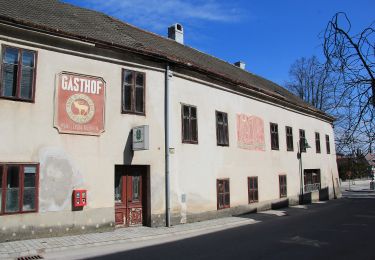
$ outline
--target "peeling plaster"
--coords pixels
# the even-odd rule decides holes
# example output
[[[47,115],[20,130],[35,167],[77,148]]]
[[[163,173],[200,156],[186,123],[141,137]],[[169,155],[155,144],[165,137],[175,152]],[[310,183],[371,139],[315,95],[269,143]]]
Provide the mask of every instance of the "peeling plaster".
[[[39,154],[40,168],[40,194],[39,199],[40,203],[39,206],[40,212],[56,211],[71,210],[71,200],[72,190],[76,188],[81,188],[84,182],[81,174],[71,158],[68,155],[65,151],[60,148],[54,147],[47,147],[40,150]]]

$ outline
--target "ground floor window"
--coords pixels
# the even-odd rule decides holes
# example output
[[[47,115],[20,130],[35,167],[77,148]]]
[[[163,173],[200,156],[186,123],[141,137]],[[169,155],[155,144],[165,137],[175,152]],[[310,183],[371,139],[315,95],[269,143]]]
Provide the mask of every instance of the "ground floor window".
[[[217,182],[217,209],[222,209],[231,207],[230,206],[230,190],[229,179],[218,179]]]
[[[310,169],[312,170],[307,169],[309,170],[304,170],[304,190],[305,192],[309,192],[317,190],[319,190],[321,185],[320,172],[320,170],[318,169]]]
[[[248,199],[249,203],[259,202],[258,201],[258,177],[248,177]]]
[[[38,169],[38,165],[34,164],[0,164],[0,214],[24,213],[29,212],[36,212],[38,209],[38,182],[39,176]]]
[[[280,198],[287,197],[287,176],[285,175],[279,175],[279,186]]]

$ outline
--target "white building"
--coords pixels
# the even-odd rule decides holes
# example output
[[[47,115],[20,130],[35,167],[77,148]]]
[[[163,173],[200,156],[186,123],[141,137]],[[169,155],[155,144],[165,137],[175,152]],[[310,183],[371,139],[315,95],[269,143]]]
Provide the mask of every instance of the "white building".
[[[169,28],[169,35],[178,41],[161,37],[126,24],[103,14],[51,0],[1,0],[0,15],[1,70],[0,81],[0,220],[0,241],[65,233],[70,234],[120,226],[141,225],[156,226],[182,223],[242,213],[274,206],[299,203],[299,196],[303,195],[304,200],[332,198],[339,195],[332,117],[312,107],[274,83],[246,71],[242,63],[235,66],[184,45],[182,26],[177,24]],[[297,159],[299,143],[305,140],[312,146]],[[132,141],[146,149],[133,151]]]

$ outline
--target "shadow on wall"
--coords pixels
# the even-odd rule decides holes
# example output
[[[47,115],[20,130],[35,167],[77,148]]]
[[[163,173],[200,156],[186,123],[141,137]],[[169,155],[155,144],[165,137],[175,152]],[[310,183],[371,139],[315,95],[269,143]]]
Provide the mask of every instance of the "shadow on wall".
[[[274,210],[284,208],[289,206],[289,199],[287,199],[277,202],[271,204],[271,209]]]
[[[123,153],[123,164],[126,165],[131,165],[134,156],[134,152],[132,148],[132,130],[130,130],[127,138]]]
[[[327,186],[326,188],[320,189],[319,192],[319,201],[324,201],[329,200],[329,189]]]

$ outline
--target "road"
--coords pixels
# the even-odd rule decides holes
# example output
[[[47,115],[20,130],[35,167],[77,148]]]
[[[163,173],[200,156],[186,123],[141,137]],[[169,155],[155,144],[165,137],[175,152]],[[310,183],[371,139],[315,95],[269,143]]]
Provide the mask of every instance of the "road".
[[[227,260],[238,259],[297,259],[301,260],[310,259],[375,259],[375,199],[357,199],[344,198],[339,200],[332,201],[322,204],[309,204],[308,209],[294,208],[285,208],[285,215],[278,212],[274,214],[251,214],[242,217],[258,220],[257,224],[249,225],[176,241],[102,256],[90,259],[175,259],[179,260],[188,259],[223,259]]]

